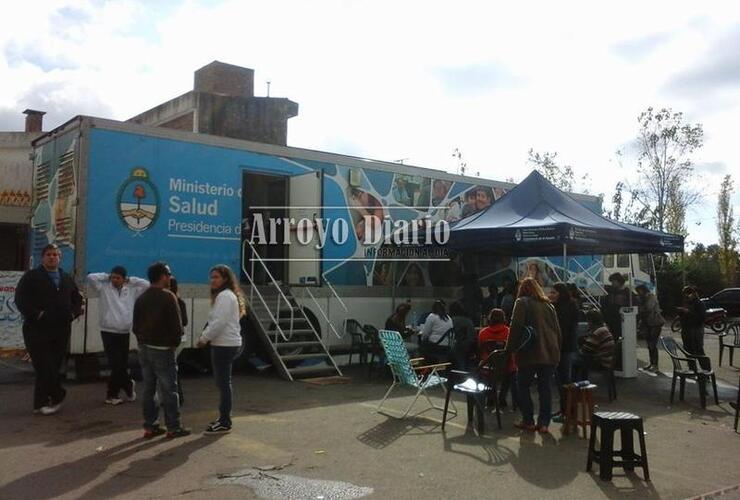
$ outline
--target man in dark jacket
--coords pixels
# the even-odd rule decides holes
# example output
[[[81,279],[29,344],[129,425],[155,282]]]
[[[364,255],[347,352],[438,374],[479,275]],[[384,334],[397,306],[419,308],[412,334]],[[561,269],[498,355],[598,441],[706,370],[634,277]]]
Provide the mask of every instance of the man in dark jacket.
[[[24,318],[23,333],[26,348],[30,354],[36,377],[34,391],[34,413],[48,415],[58,412],[66,395],[60,379],[60,367],[67,351],[71,330],[71,322],[82,313],[82,297],[73,279],[59,267],[61,256],[59,248],[52,243],[42,249],[42,262],[40,266],[25,273],[19,282],[16,290],[15,301]]]
[[[602,298],[601,310],[602,310],[604,321],[615,339],[621,338],[622,332],[622,327],[620,310],[621,308],[630,306],[630,290],[625,286],[626,282],[625,278],[621,273],[615,272],[608,277],[610,284],[605,287],[607,295]]]
[[[692,286],[685,286],[682,291],[684,303],[684,307],[677,308],[681,319],[681,334],[684,347],[689,353],[699,356],[706,356],[704,349],[704,322],[706,318],[706,309],[704,304],[699,298],[697,290]],[[712,368],[705,357],[699,360],[700,365],[703,370],[709,370]],[[690,365],[694,364],[692,360]]]
[[[157,387],[160,388],[159,397],[164,413],[168,439],[189,435],[191,430],[181,427],[177,381],[176,347],[180,344],[183,333],[183,328],[176,296],[169,290],[171,274],[169,267],[165,263],[157,262],[149,267],[148,276],[151,286],[135,302],[133,316],[133,331],[137,338],[139,346],[139,360],[141,365],[144,388],[142,398],[145,434],[143,438],[148,439],[166,433],[158,424],[159,408],[154,400]]]

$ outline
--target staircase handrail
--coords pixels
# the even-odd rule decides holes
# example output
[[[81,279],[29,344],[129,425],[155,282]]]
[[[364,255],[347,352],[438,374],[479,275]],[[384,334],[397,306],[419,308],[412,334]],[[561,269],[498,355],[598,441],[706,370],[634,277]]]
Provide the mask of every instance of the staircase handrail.
[[[333,286],[329,280],[327,279],[325,273],[322,277],[324,281],[328,286],[330,290],[334,296],[339,302],[345,312],[349,312],[348,308],[344,302],[338,294]]]
[[[317,308],[335,335],[338,339],[342,339],[342,335],[338,333],[333,323],[328,316],[314,295],[308,287],[304,287],[304,293],[308,293],[311,298],[315,304]]]
[[[287,298],[262,259],[261,258],[254,247],[249,240],[244,239],[242,246],[242,270],[249,281],[251,286],[250,291],[250,302],[253,301],[255,291],[267,311],[277,330],[284,341],[289,341],[292,336],[294,321],[294,310],[293,306]],[[262,266],[270,280],[271,284],[277,289],[279,294],[276,306],[276,315],[274,315],[259,289],[253,279],[255,259],[262,265]],[[281,301],[281,297],[290,309],[290,331],[287,337],[279,323]],[[251,274],[247,270],[244,266],[245,261],[244,257],[247,244],[251,248],[253,258],[249,259],[251,263]],[[277,343],[277,335],[275,341]]]
[[[574,262],[583,272],[588,280],[592,281],[605,295],[607,292],[601,283],[600,283],[590,275],[588,271],[579,261],[574,258],[571,258],[571,262]],[[600,305],[596,299],[591,295],[583,291],[580,287],[576,287],[581,295],[592,305],[600,310]]]

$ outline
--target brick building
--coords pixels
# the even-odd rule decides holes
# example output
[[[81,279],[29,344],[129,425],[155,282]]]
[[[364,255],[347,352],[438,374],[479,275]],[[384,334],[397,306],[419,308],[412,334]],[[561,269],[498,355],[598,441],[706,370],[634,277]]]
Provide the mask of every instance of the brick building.
[[[254,70],[246,68],[215,61],[195,71],[193,90],[159,105],[128,120],[134,123],[157,126],[279,145],[287,145],[287,120],[298,115],[298,104],[286,98],[258,97],[254,96]]]
[[[28,245],[27,241],[31,214],[31,197],[33,164],[31,142],[42,134],[43,112],[26,108],[25,131],[14,131],[0,132],[0,243],[0,271],[21,270],[25,269],[28,261]]]

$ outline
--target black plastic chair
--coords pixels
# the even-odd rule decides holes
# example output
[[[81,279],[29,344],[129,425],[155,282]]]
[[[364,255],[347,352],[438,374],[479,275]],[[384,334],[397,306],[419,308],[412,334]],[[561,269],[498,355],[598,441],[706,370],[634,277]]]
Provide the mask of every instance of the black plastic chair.
[[[730,366],[733,366],[734,350],[740,348],[740,322],[736,322],[728,326],[726,330],[718,335],[719,339],[719,366],[722,366],[723,353],[725,349],[729,349],[729,360]]]
[[[360,364],[363,364],[367,362],[367,345],[365,341],[361,324],[356,319],[347,319],[345,322],[345,333],[351,336],[351,342],[348,365],[352,365],[352,358],[354,354],[358,354],[360,359]]]
[[[673,403],[675,391],[676,381],[680,379],[680,385],[679,400],[684,401],[685,385],[686,379],[695,379],[699,387],[700,399],[702,408],[706,408],[706,383],[707,379],[711,380],[714,394],[715,404],[719,404],[716,381],[716,377],[712,369],[705,370],[698,367],[698,361],[705,361],[707,366],[711,366],[710,359],[706,356],[700,356],[689,353],[672,338],[660,336],[660,340],[663,347],[671,359],[673,364],[673,373],[670,402]],[[682,362],[685,362],[689,366],[685,369]]]
[[[442,429],[444,430],[451,392],[460,392],[466,395],[468,422],[476,421],[478,434],[482,436],[485,432],[485,412],[487,401],[493,401],[499,431],[502,427],[500,411],[498,403],[498,386],[501,382],[506,364],[507,356],[504,350],[495,350],[473,371],[448,370],[448,386],[443,415]]]
[[[371,325],[367,324],[362,327],[364,334],[364,341],[367,347],[370,357],[368,364],[368,378],[372,377],[372,371],[376,364],[376,359],[380,360],[384,355],[383,347],[380,341],[379,330]]]

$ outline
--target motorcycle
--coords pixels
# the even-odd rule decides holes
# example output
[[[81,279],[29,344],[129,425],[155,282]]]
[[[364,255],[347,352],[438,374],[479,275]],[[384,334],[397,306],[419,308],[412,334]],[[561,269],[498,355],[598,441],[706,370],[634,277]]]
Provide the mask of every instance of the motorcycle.
[[[727,313],[725,309],[721,308],[713,308],[711,309],[707,309],[704,323],[705,327],[709,327],[714,333],[722,333],[727,327]],[[671,325],[671,330],[674,332],[679,332],[681,328],[680,316],[677,316],[673,321]]]

